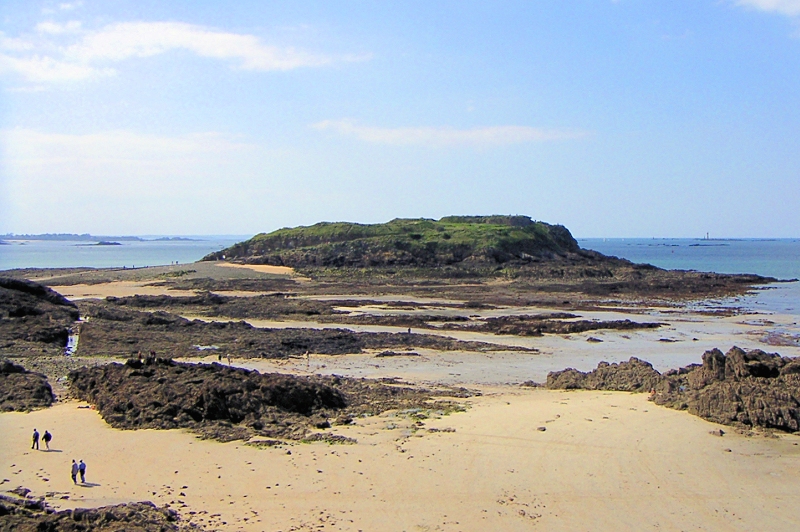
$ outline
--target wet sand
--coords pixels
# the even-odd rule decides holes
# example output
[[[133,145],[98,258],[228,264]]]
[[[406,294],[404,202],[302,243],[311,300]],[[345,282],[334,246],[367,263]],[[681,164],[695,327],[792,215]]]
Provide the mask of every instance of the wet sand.
[[[469,411],[424,421],[419,427],[412,418],[390,414],[357,420],[355,426],[335,427],[333,432],[358,439],[357,445],[295,444],[267,448],[200,440],[185,431],[121,431],[108,427],[94,410],[78,408],[84,404],[70,401],[40,412],[0,414],[0,464],[5,489],[26,485],[36,495],[56,492],[47,500],[60,508],[95,506],[142,499],[169,505],[186,518],[215,530],[527,530],[537,527],[546,530],[790,530],[800,527],[795,503],[800,493],[800,437],[787,435],[772,439],[727,433],[722,438],[708,433],[718,427],[688,414],[657,407],[640,394],[484,388],[484,396],[471,399]],[[53,453],[29,450],[32,427],[53,432]],[[72,458],[86,460],[88,486],[73,486],[68,472]]]
[[[296,275],[294,269],[290,267],[265,265],[238,264],[225,262],[215,262],[217,266],[229,268],[240,268],[262,273],[292,276]]]
[[[71,300],[75,300],[91,298],[98,299],[103,299],[107,297],[127,297],[137,295],[152,295],[191,296],[196,294],[196,291],[178,290],[167,290],[162,286],[149,286],[154,281],[114,281],[114,282],[98,284],[80,284],[61,286],[51,286],[52,289]]]
[[[261,371],[275,371],[302,374],[306,372],[370,378],[396,377],[413,382],[476,385],[491,385],[531,381],[544,382],[548,372],[571,367],[584,371],[594,369],[599,361],[618,362],[634,357],[650,362],[659,372],[701,362],[702,353],[715,347],[725,351],[735,345],[745,349],[760,349],[788,356],[800,356],[800,346],[770,346],[761,341],[770,331],[786,329],[799,332],[794,316],[773,314],[738,315],[726,317],[706,316],[689,313],[664,315],[656,312],[644,318],[618,312],[579,312],[581,318],[606,320],[633,319],[668,323],[662,328],[626,331],[599,330],[567,335],[545,335],[541,337],[504,336],[472,331],[437,331],[433,329],[412,329],[420,334],[436,334],[464,341],[477,341],[509,346],[510,352],[445,352],[422,349],[413,349],[422,357],[390,357],[376,358],[374,353],[329,356],[312,354],[310,364],[303,358],[285,360],[265,359],[239,360],[236,364]],[[406,327],[320,323],[307,321],[278,321],[249,319],[245,321],[256,327],[282,328],[286,327],[343,328],[359,332],[406,332]],[[538,349],[537,353],[515,352],[513,345]],[[547,308],[527,309],[528,313],[547,312]],[[188,318],[212,321],[212,318],[184,315]],[[589,342],[588,338],[597,338],[603,342]],[[232,321],[224,318],[213,318],[214,321]]]

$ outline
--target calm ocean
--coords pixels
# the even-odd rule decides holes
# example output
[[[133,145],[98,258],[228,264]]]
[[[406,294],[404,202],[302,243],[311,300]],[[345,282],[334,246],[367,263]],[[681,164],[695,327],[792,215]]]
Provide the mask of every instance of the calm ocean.
[[[667,269],[679,269],[728,273],[752,273],[784,280],[800,279],[800,239],[735,239],[721,240],[683,239],[636,239],[611,238],[607,239],[578,239],[579,245],[584,248],[627,259],[639,263],[647,263]],[[771,284],[752,295],[738,299],[733,303],[752,310],[786,313],[800,316],[800,282]]]
[[[222,236],[191,236],[192,240],[153,240],[160,237],[142,237],[144,241],[119,241],[120,245],[101,246],[83,241],[7,240],[8,245],[0,245],[0,270],[20,268],[111,267],[135,267],[165,265],[175,262],[191,264],[209,253],[220,250],[233,244],[250,238],[250,236],[224,235]]]

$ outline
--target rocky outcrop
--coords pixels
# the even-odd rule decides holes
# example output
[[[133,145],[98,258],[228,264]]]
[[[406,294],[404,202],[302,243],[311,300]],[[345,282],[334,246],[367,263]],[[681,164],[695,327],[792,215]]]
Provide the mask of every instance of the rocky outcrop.
[[[665,379],[657,388],[653,400],[658,404],[686,410],[705,419],[723,424],[770,428],[786,431],[800,431],[800,359],[783,357],[775,353],[766,353],[760,350],[745,351],[735,346],[725,354],[717,349],[705,352],[702,364],[668,372],[664,375]]]
[[[632,357],[629,361],[610,364],[602,361],[595,370],[585,373],[571,368],[561,371],[548,373],[546,387],[550,389],[573,389],[608,390],[638,392],[648,391],[654,388],[663,381],[662,375],[647,362]]]
[[[0,530],[5,531],[30,532],[55,531],[72,532],[174,532],[201,529],[182,522],[177,512],[166,508],[158,508],[150,502],[129,503],[97,508],[82,508],[70,510],[56,511],[41,500],[26,498],[17,498],[0,495]]]
[[[734,346],[725,354],[716,349],[705,352],[700,363],[661,374],[647,363],[633,357],[627,362],[616,364],[601,362],[596,370],[586,373],[571,369],[549,373],[546,387],[553,389],[580,389],[652,392],[651,400],[660,405],[687,411],[702,418],[721,424],[772,429],[794,432],[800,430],[800,358],[791,358],[758,350],[746,351]]]
[[[36,409],[50,407],[54,400],[54,395],[45,375],[26,371],[24,367],[14,364],[7,360],[0,360],[0,412],[19,411],[30,411]]]
[[[223,439],[237,439],[247,433],[248,428],[271,437],[287,437],[297,428],[304,433],[305,426],[296,427],[299,418],[343,408],[346,404],[344,396],[329,386],[300,377],[277,374],[266,374],[215,364],[184,364],[161,358],[147,358],[143,360],[131,359],[125,364],[110,364],[99,367],[78,369],[69,374],[72,393],[77,397],[93,404],[108,423],[117,428],[178,428],[211,429]]]
[[[106,421],[114,427],[130,429],[147,428],[188,428],[206,437],[227,441],[256,436],[260,438],[304,439],[311,429],[330,427],[329,418],[345,424],[362,415],[376,415],[387,410],[420,409],[450,411],[458,410],[461,406],[451,401],[451,397],[469,397],[470,393],[462,389],[426,390],[371,380],[320,376],[309,378],[278,374],[268,374],[215,364],[187,364],[154,357],[142,359],[133,359],[124,364],[110,364],[100,367],[78,369],[70,374],[71,390],[75,396],[94,405]]]
[[[541,336],[545,334],[570,334],[598,330],[621,330],[654,329],[664,324],[653,322],[635,322],[627,319],[603,321],[599,320],[581,320],[567,321],[560,319],[553,319],[524,315],[512,315],[488,318],[484,320],[477,326],[469,325],[449,325],[445,328],[457,328],[481,331],[501,335],[532,336]],[[571,317],[577,316],[567,315]]]
[[[48,287],[29,281],[4,277],[0,277],[0,348],[10,352],[38,352],[63,348],[67,343],[70,325],[79,318],[78,309],[73,303]]]

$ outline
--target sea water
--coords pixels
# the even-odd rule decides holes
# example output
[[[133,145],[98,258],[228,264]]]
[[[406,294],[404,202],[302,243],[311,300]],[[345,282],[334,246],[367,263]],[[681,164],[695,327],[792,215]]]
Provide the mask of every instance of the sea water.
[[[118,240],[118,245],[98,245],[94,242],[82,241],[26,240],[5,240],[6,244],[0,244],[0,270],[23,268],[53,268],[86,267],[100,268],[157,266],[175,263],[192,263],[211,253],[228,247],[250,237],[238,235],[178,237],[186,240],[155,240],[162,237],[145,236],[138,240]]]
[[[604,254],[623,258],[639,263],[648,263],[666,269],[679,269],[726,273],[750,273],[782,279],[800,278],[800,239],[716,239],[712,240],[696,239],[628,239],[624,238],[592,239],[577,239],[582,248],[594,250]]]
[[[796,315],[800,317],[800,264],[800,239],[667,239],[588,238],[577,240],[582,248],[594,250],[604,254],[627,259],[637,263],[646,263],[667,269],[677,269],[727,273],[751,273],[791,282],[775,283],[761,287],[747,296],[733,300],[723,300],[716,303],[723,305],[733,305],[746,309]]]

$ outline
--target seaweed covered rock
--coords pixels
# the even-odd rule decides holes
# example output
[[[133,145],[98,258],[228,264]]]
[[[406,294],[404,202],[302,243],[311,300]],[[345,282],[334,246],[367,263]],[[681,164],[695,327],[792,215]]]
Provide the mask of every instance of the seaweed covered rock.
[[[23,367],[6,360],[0,360],[0,412],[17,411],[27,411],[51,406],[54,400],[54,395],[45,375],[28,371]]]
[[[95,405],[104,419],[115,428],[192,428],[218,439],[229,440],[243,438],[253,432],[273,437],[302,437],[308,424],[317,422],[314,417],[325,417],[330,412],[343,408],[346,404],[344,396],[334,388],[299,377],[277,374],[267,374],[215,364],[186,364],[160,358],[150,358],[143,360],[132,359],[125,364],[109,364],[105,366],[79,369],[70,373],[71,389],[75,396]]]
[[[82,312],[91,319],[81,325],[78,355],[102,355],[131,356],[138,352],[155,350],[175,358],[193,356],[203,353],[202,346],[208,346],[219,352],[238,357],[281,358],[303,355],[307,352],[332,355],[361,353],[366,349],[425,348],[445,350],[485,351],[513,350],[518,351],[534,351],[522,346],[506,346],[485,342],[461,341],[439,335],[374,332],[357,332],[346,329],[330,328],[319,329],[305,328],[259,328],[242,321],[214,322],[191,320],[166,312],[139,312],[105,302],[84,302],[80,303]]]
[[[75,305],[61,295],[49,288],[34,282],[0,276],[0,347],[7,351],[22,352],[62,349],[67,343],[71,324],[79,318],[79,311]]]
[[[97,508],[82,508],[71,510],[55,511],[40,500],[20,499],[0,495],[0,530],[11,530],[21,532],[59,531],[68,532],[174,532],[200,529],[181,521],[176,511],[165,508],[158,508],[150,502],[129,503]]]
[[[95,405],[104,419],[114,427],[126,429],[149,428],[188,428],[206,437],[228,441],[256,436],[260,438],[304,439],[313,428],[328,428],[331,424],[329,419],[350,420],[363,415],[376,415],[389,410],[426,410],[446,412],[458,411],[464,409],[453,398],[467,398],[473,394],[465,389],[442,388],[434,390],[404,386],[399,383],[331,376],[298,377],[279,374],[267,374],[215,364],[187,364],[149,356],[143,360],[133,359],[124,364],[111,364],[99,367],[78,369],[70,374],[74,395]]]
[[[632,356],[628,362],[614,363],[600,362],[596,370],[585,373],[571,368],[556,372],[550,372],[547,377],[546,387],[550,389],[573,389],[606,390],[639,392],[648,391],[656,387],[663,379],[660,373],[651,366],[653,365]]]
[[[760,350],[746,351],[734,346],[725,355],[717,349],[707,351],[703,356],[703,364],[691,366],[665,373],[665,379],[657,388],[653,400],[658,404],[686,410],[705,419],[723,424],[770,428],[786,431],[800,431],[800,359],[783,357],[776,353],[766,353]]]

